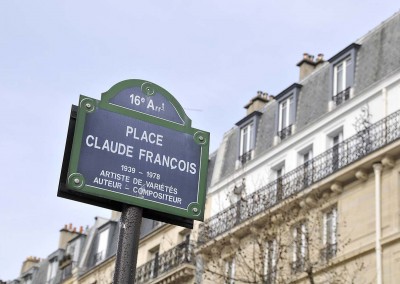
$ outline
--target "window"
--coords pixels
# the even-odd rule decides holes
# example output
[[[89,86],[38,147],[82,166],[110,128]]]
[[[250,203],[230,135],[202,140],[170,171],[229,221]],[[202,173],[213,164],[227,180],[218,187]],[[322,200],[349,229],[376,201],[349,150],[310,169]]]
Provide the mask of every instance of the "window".
[[[276,278],[277,257],[278,257],[277,247],[277,243],[276,239],[271,239],[273,240],[268,240],[265,244],[264,268],[264,282],[269,283],[274,283]]]
[[[235,282],[235,278],[234,280],[235,274],[235,260],[233,257],[232,259],[226,260],[225,263],[225,284],[234,284]]]
[[[275,120],[275,127],[277,134],[278,139],[275,143],[283,140],[289,136],[293,134],[296,115],[296,110],[297,102],[300,91],[302,85],[294,83],[275,97],[278,104],[277,105]]]
[[[336,255],[337,249],[337,206],[331,208],[331,209],[324,213],[323,218],[323,236],[322,240],[323,244],[323,247],[321,251],[321,258],[326,261],[332,258]]]
[[[286,99],[279,104],[279,114],[278,131],[278,135],[281,140],[282,140],[291,135],[292,133],[292,125],[294,122],[294,114],[295,110],[294,103],[294,98],[295,97],[291,96],[290,97]]]
[[[306,259],[308,254],[307,252],[308,248],[308,235],[306,226],[306,222],[302,222],[293,227],[292,232],[293,241],[292,248],[292,263],[291,267],[293,273],[304,271]]]
[[[192,250],[192,245],[190,242],[190,236],[191,232],[189,229],[185,229],[179,233],[179,237],[180,243],[179,245],[180,249],[180,258],[182,263],[185,262],[190,262],[192,258],[193,251]]]
[[[49,261],[49,265],[47,271],[47,279],[46,283],[48,284],[52,284],[54,281],[57,273],[58,267],[58,259],[56,256]]]
[[[253,123],[249,123],[249,124],[241,128],[240,133],[240,154],[239,159],[242,164],[244,164],[248,161],[251,160],[251,151],[253,147],[252,134],[253,136],[253,127],[254,127]]]
[[[341,157],[343,153],[343,145],[339,143],[341,143],[343,139],[343,135],[342,132],[337,132],[339,133],[334,134],[331,136],[332,152],[332,172],[333,172],[339,169],[341,162]]]
[[[276,200],[277,202],[281,200],[284,196],[284,195],[283,177],[285,169],[284,164],[277,167],[275,167],[276,181]]]
[[[306,187],[312,184],[313,180],[313,151],[312,146],[304,150],[299,153],[300,157],[300,164],[302,165],[302,169],[303,173],[302,180],[303,187]]]
[[[23,277],[23,282],[21,283],[26,284],[32,284],[32,275],[30,274],[28,275],[27,275]],[[2,283],[1,280],[0,283]]]
[[[339,105],[350,98],[350,90],[354,83],[355,61],[356,56],[356,52],[360,45],[356,44],[352,44],[327,61],[331,62],[332,84],[332,100],[335,105]]]
[[[106,257],[108,242],[109,229],[107,228],[99,233],[99,236],[97,250],[95,256],[95,264],[99,263],[100,262],[106,258]]]
[[[149,251],[149,256],[151,264],[150,271],[150,278],[155,278],[158,276],[159,266],[159,245],[158,245],[150,250]]]
[[[352,62],[351,57],[348,57],[342,61],[334,66],[334,92],[333,90],[334,99],[337,105],[341,103],[349,98],[349,87],[350,89],[349,82],[350,84],[349,75],[352,69]]]
[[[239,130],[237,142],[239,146],[237,149],[238,161],[239,162],[236,166],[243,165],[249,161],[253,158],[253,151],[255,147],[257,133],[256,133],[259,117],[263,114],[258,111],[254,111],[242,119],[238,122],[236,124]]]

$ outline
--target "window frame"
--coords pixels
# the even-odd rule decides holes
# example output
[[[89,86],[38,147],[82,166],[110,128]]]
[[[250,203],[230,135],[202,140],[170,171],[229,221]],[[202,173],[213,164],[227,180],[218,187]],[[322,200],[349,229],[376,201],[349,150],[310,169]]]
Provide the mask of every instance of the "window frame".
[[[95,265],[101,262],[106,259],[108,248],[109,241],[110,237],[110,227],[108,226],[104,228],[103,228],[98,231],[98,236],[96,249],[95,258]],[[101,237],[104,236],[103,238]],[[100,254],[100,258],[99,256]]]
[[[231,257],[227,259],[225,259],[225,265],[224,270],[225,268],[224,274],[225,280],[225,284],[234,284],[235,282],[235,267],[236,269],[235,257]]]
[[[338,234],[338,212],[337,203],[336,205],[331,206],[327,209],[323,211],[322,218],[322,241],[321,258],[325,261],[329,260],[336,256],[337,252]],[[328,237],[328,229],[331,231]],[[330,222],[328,221],[334,219]],[[331,217],[328,216],[331,215]]]
[[[328,151],[330,148],[332,152],[331,155],[331,162],[332,172],[334,172],[339,169],[341,168],[341,160],[343,156],[345,153],[345,151],[343,143],[342,143],[344,139],[343,126],[341,126],[334,131],[328,134]],[[337,138],[337,141],[334,140]]]
[[[297,83],[294,83],[275,97],[277,103],[275,119],[275,125],[276,135],[282,140],[283,140],[290,136],[294,133],[294,125],[296,124],[297,110],[298,99],[302,85]],[[282,113],[284,104],[286,104],[286,116],[285,114],[286,125],[283,125],[283,117]]]
[[[278,246],[277,239],[278,238],[275,237],[268,239],[265,242],[264,263],[263,272],[264,276],[264,280],[268,283],[274,283],[276,278],[277,269],[278,253]],[[272,250],[271,248],[272,245]]]
[[[59,267],[58,262],[58,256],[55,256],[49,259],[49,263],[47,271],[46,283],[52,283],[56,276],[57,276],[57,272]]]
[[[340,105],[345,101],[349,99],[351,94],[351,90],[354,86],[355,80],[355,71],[357,55],[357,51],[361,45],[354,43],[348,46],[337,54],[328,60],[330,64],[330,89],[329,93],[330,97],[330,101],[333,101],[336,106]],[[338,68],[342,65],[342,73],[341,77],[342,85],[339,92],[338,89]],[[351,65],[346,64],[350,60]]]
[[[291,230],[292,234],[292,256],[291,267],[292,273],[297,273],[303,271],[305,267],[305,263],[308,257],[308,231],[306,219],[298,222],[293,226]],[[300,237],[298,236],[300,231]]]
[[[253,158],[253,153],[256,146],[256,141],[259,118],[262,114],[260,111],[255,111],[250,114],[235,124],[237,125],[239,130],[238,133],[238,148],[237,152],[238,160],[242,166]],[[247,146],[245,150],[243,147],[243,131],[246,129],[248,133],[246,137],[247,139],[246,144]]]
[[[272,172],[273,170],[274,178],[273,176],[275,183],[276,181],[276,193],[275,198],[276,196],[276,202],[278,202],[284,198],[284,187],[283,178],[285,175],[285,160],[283,160],[271,168]]]

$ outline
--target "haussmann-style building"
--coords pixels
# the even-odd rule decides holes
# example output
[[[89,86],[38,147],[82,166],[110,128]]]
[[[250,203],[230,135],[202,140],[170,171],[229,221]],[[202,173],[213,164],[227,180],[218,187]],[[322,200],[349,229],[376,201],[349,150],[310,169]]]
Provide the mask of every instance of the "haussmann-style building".
[[[321,54],[314,56],[306,53],[297,65],[300,71],[299,81],[283,88],[279,94],[271,95],[261,91],[245,106],[247,113],[224,136],[218,149],[210,155],[205,223],[195,222],[195,228],[191,230],[147,219],[142,222],[136,277],[136,284],[173,284],[318,283],[399,283],[400,275],[400,13],[396,13],[380,25],[327,59]],[[66,225],[60,232],[60,247],[43,259],[29,257],[23,264],[20,276],[9,283],[30,284],[111,284],[113,278],[121,215],[114,211],[110,219],[97,218],[91,227],[78,230]]]

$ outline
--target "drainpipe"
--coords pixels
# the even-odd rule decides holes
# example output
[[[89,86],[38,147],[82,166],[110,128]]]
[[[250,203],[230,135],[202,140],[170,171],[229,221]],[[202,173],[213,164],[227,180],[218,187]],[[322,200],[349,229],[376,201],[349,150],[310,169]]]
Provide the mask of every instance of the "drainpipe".
[[[381,234],[381,181],[382,163],[374,163],[373,166],[375,177],[375,208],[376,230],[376,240],[375,244],[376,256],[377,284],[382,284],[382,257]]]

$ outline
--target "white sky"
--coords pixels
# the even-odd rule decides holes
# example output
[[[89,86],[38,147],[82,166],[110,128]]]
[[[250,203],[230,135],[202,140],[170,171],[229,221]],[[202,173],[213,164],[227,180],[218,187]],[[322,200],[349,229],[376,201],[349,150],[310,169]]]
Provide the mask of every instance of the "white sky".
[[[313,54],[324,53],[327,60],[399,10],[398,1],[380,0],[351,1],[347,0],[325,1],[252,0],[246,1],[218,0],[173,0],[127,1],[33,1],[4,1],[0,2],[0,94],[1,102],[0,141],[0,279],[9,280],[18,277],[22,263],[29,255],[44,258],[57,249],[59,231],[65,224],[72,223],[75,227],[93,225],[95,216],[110,217],[110,211],[56,197],[71,104],[77,104],[80,93],[100,100],[100,94],[118,82],[127,79],[143,79],[156,83],[170,92],[186,109],[194,127],[211,132],[211,150],[215,150],[222,139],[222,135],[245,115],[244,105],[260,90],[276,95],[298,79],[298,64],[304,51]]]

